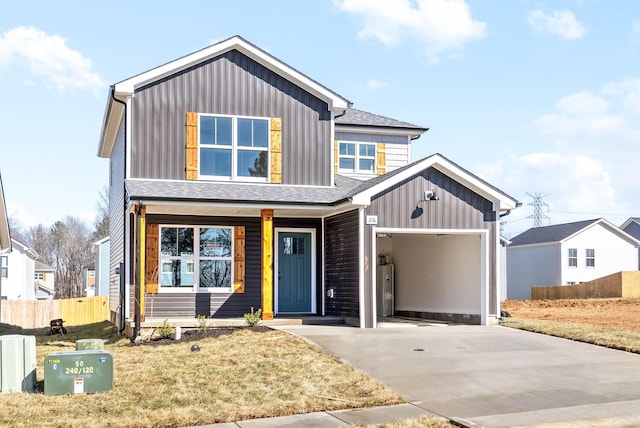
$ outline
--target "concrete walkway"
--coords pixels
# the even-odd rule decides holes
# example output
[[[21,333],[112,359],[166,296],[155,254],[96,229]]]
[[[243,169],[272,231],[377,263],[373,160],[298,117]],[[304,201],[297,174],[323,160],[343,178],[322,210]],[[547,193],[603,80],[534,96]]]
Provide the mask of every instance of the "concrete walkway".
[[[274,328],[303,337],[373,377],[404,396],[409,403],[397,406],[337,411],[214,425],[219,428],[234,427],[258,428],[269,427],[329,427],[356,424],[381,424],[400,419],[432,414],[443,416],[463,426],[492,428],[509,427],[547,428],[626,427],[640,427],[640,355],[498,326],[417,326],[406,324],[389,324],[389,328],[361,329],[343,326],[279,326]]]

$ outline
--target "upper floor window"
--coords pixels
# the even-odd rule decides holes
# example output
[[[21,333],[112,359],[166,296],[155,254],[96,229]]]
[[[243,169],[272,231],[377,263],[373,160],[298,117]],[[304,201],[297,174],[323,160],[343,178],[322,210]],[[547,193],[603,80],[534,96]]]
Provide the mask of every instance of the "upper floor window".
[[[568,251],[568,266],[571,267],[577,267],[577,263],[578,257],[576,248],[569,248]]]
[[[159,284],[161,290],[175,289],[196,291],[203,288],[224,291],[231,291],[233,282],[232,271],[233,263],[233,228],[227,227],[188,227],[162,226],[160,230],[160,264]]]
[[[591,268],[595,267],[595,249],[586,249],[586,255],[585,266],[587,267],[591,267]]]
[[[339,144],[339,170],[352,172],[375,173],[376,143],[341,142]]]
[[[221,179],[267,181],[269,168],[269,119],[246,117],[205,115],[201,114],[199,118],[199,176]]]
[[[42,272],[36,272],[34,275],[35,280],[44,280],[44,273]]]
[[[3,278],[8,278],[8,256],[0,256],[0,277]]]

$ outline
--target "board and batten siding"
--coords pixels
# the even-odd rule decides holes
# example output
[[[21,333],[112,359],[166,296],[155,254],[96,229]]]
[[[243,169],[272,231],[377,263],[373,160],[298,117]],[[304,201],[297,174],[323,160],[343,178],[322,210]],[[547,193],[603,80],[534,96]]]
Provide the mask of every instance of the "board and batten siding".
[[[261,307],[261,227],[259,218],[207,217],[201,217],[162,215],[147,214],[147,224],[201,226],[205,225],[218,226],[245,226],[245,284],[244,293],[220,292],[187,292],[181,293],[160,291],[156,294],[147,293],[145,298],[146,316],[151,318],[192,317],[199,315],[218,317],[241,317],[244,313],[248,313],[251,307],[257,308]]]
[[[325,290],[333,290],[333,297],[325,298],[325,314],[348,318],[359,319],[359,238],[358,230],[359,218],[358,209],[333,216],[325,219]]]
[[[492,202],[484,198],[436,169],[431,167],[380,194],[373,198],[370,206],[365,209],[365,215],[377,215],[377,227],[413,229],[488,229],[489,252],[487,256],[489,261],[489,315],[495,315],[497,310],[497,270],[494,262],[497,256],[497,244],[496,239],[497,215],[493,210]],[[371,226],[366,224],[364,236],[365,242],[365,313],[371,314],[372,274],[370,266],[376,266],[376,260],[367,260],[370,256],[372,247]],[[423,198],[425,190],[435,190],[440,200],[417,203]],[[367,315],[367,323],[372,322]]]
[[[236,50],[230,51],[144,87],[137,89],[132,100],[132,121],[131,172],[132,178],[185,180],[185,118],[187,112],[264,117],[277,117],[282,119],[282,184],[331,186],[331,159],[333,147],[331,131],[332,118],[327,103],[312,95]]]
[[[109,259],[109,310],[114,314],[118,311],[119,299],[120,275],[116,273],[118,267],[124,260],[125,200],[125,187],[124,183],[125,175],[125,154],[124,121],[122,121],[119,128],[109,165],[109,234],[110,238]]]

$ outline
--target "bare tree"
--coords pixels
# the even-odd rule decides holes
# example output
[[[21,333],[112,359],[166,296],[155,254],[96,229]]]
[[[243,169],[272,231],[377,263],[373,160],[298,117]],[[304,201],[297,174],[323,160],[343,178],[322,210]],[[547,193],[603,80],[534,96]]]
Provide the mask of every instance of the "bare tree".
[[[97,208],[98,212],[94,224],[93,241],[97,241],[108,236],[109,234],[109,191],[107,186],[104,186],[99,193],[99,198],[97,204]]]
[[[83,284],[83,271],[85,266],[92,261],[91,246],[91,236],[87,227],[84,223],[77,218],[73,217],[67,216],[64,222],[60,220],[54,224],[51,229],[51,239],[55,255],[53,266],[56,270],[56,298],[65,298],[76,297],[84,295]]]
[[[26,244],[30,246],[38,255],[38,259],[39,261],[48,265],[52,265],[55,257],[55,251],[51,237],[51,229],[41,224],[39,224],[30,228],[26,237]]]
[[[20,221],[15,214],[11,214],[8,218],[9,231],[11,238],[16,240],[26,245],[28,245],[27,241],[25,236],[23,227]]]

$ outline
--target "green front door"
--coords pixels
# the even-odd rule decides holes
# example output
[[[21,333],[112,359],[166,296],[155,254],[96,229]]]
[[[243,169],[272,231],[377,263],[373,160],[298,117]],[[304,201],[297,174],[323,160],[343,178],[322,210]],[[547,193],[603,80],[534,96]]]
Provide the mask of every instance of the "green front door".
[[[278,313],[307,313],[312,312],[312,274],[311,233],[299,232],[278,232],[278,239],[278,309]]]

